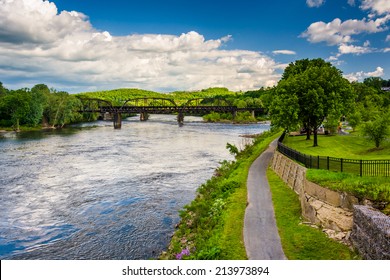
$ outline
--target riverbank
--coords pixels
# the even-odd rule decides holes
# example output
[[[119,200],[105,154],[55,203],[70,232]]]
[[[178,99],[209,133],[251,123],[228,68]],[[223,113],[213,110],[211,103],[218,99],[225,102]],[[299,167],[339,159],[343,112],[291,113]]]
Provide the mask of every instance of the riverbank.
[[[196,197],[196,189],[211,177],[221,161],[235,159],[225,147],[227,142],[239,146],[245,141],[238,135],[258,133],[270,127],[259,125],[247,125],[243,126],[203,123],[200,117],[188,117],[184,126],[177,126],[176,115],[153,115],[148,122],[140,122],[137,117],[124,120],[121,130],[114,130],[111,122],[99,121],[46,132],[10,132],[0,136],[0,164],[2,168],[1,186],[3,190],[0,211],[10,213],[0,219],[0,234],[8,238],[0,241],[0,258],[5,259],[128,259],[155,259],[168,247],[175,225],[180,222],[179,211]],[[25,239],[30,241],[27,247]]]
[[[61,129],[56,127],[42,126],[33,127],[25,126],[20,126],[18,131],[11,127],[0,127],[0,133],[20,132],[28,132],[41,131],[45,131],[50,130]]]
[[[167,251],[162,253],[160,259],[247,259],[242,232],[243,228],[245,211],[247,203],[247,195],[246,182],[249,169],[254,160],[266,149],[273,140],[279,136],[280,131],[273,131],[271,132],[266,132],[255,138],[253,145],[247,145],[245,149],[238,154],[235,161],[224,161],[221,165],[215,172],[214,176],[199,188],[197,192],[197,197],[188,205],[184,207],[180,214],[181,220],[177,226]]]

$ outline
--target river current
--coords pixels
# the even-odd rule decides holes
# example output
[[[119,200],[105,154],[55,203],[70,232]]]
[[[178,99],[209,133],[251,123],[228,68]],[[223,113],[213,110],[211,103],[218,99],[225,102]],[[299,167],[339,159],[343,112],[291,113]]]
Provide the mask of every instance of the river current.
[[[211,177],[221,161],[233,159],[226,148],[227,142],[243,147],[247,138],[239,137],[245,134],[256,134],[269,129],[269,125],[255,124],[247,125],[215,124],[203,123],[199,117],[185,117],[185,125],[179,128],[174,115],[152,115],[148,122],[140,122],[138,117],[124,119],[121,130],[114,130],[111,122],[99,121],[57,131],[18,133],[0,133],[0,259],[155,259],[168,245],[176,225],[179,221],[179,211],[195,197],[197,188]]]

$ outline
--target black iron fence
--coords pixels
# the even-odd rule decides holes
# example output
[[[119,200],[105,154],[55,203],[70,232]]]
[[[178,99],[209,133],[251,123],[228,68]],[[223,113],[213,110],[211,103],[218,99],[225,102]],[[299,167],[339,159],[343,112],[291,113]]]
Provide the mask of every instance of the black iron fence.
[[[347,159],[331,157],[317,156],[313,156],[304,154],[297,151],[287,146],[282,143],[285,135],[284,134],[279,138],[278,145],[278,151],[288,157],[304,165],[305,167],[313,169],[324,169],[332,171],[344,172],[349,173],[356,174],[362,176],[381,176],[390,177],[390,160],[363,160]]]

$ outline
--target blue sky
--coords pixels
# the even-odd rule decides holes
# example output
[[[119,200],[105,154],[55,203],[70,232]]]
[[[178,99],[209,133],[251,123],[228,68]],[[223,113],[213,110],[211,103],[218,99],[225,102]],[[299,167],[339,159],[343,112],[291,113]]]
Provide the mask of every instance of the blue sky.
[[[342,71],[349,80],[360,80],[373,76],[390,79],[390,0],[277,0],[273,1],[251,0],[210,0],[206,1],[152,0],[135,1],[115,0],[108,1],[100,0],[0,0],[0,80],[8,88],[30,87],[37,83],[44,83],[59,90],[76,92],[124,87],[133,87],[161,91],[184,90],[195,90],[215,86],[224,86],[234,90],[247,90],[276,84],[287,64],[298,59],[320,57],[331,62]]]

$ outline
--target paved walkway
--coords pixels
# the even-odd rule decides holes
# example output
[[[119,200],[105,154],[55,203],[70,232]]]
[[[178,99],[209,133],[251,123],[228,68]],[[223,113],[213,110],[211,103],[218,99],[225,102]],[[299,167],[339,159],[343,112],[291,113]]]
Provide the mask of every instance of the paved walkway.
[[[259,156],[254,162],[250,168],[247,181],[248,197],[248,204],[245,215],[244,226],[244,239],[247,255],[249,260],[282,260],[286,258],[282,249],[280,239],[276,225],[274,211],[270,189],[266,175],[266,171],[277,144],[277,139],[271,143],[270,147]]]

